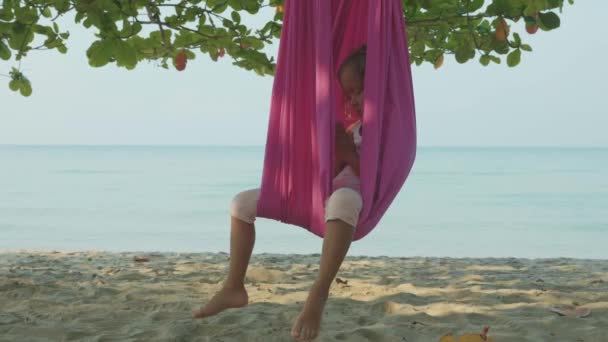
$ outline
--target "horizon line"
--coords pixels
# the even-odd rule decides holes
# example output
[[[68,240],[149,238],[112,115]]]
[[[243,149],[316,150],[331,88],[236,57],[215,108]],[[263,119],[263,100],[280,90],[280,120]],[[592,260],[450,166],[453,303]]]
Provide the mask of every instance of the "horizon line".
[[[266,146],[264,145],[248,145],[226,144],[0,144],[0,147],[252,147],[261,148]],[[418,145],[417,148],[560,148],[583,149],[608,149],[608,146],[598,145]]]

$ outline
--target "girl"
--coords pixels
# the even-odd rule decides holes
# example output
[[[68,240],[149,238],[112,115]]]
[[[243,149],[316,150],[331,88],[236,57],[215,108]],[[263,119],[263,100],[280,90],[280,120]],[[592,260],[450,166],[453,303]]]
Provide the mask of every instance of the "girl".
[[[336,126],[335,161],[336,169],[334,170],[333,191],[326,204],[326,231],[323,242],[319,273],[310,290],[306,302],[291,331],[292,337],[299,340],[312,340],[318,336],[324,306],[329,294],[329,289],[349,248],[362,206],[362,199],[360,193],[359,166],[359,147],[361,143],[361,119],[363,114],[364,82],[366,48],[363,46],[345,59],[338,71],[338,78],[344,94],[348,101],[347,117],[358,120],[346,130],[340,122]],[[243,283],[255,240],[255,232],[254,223],[259,195],[259,188],[238,193],[232,201],[231,215],[230,256],[228,275],[221,290],[205,305],[192,315],[198,319],[214,315],[228,308],[242,307],[248,304],[248,296]]]

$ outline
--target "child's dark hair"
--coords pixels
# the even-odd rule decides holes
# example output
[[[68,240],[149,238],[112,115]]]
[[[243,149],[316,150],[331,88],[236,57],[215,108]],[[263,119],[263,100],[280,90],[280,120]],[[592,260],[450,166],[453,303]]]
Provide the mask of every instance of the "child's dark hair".
[[[365,75],[366,55],[366,45],[363,45],[356,50],[347,57],[342,63],[338,71],[338,77],[342,77],[341,76],[346,67],[351,66],[357,71],[363,80]]]

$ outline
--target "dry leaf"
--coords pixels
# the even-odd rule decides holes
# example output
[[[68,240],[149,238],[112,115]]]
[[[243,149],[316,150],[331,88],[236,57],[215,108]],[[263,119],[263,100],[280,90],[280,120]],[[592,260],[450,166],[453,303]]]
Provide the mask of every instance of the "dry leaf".
[[[484,328],[481,334],[466,334],[457,339],[454,338],[451,333],[445,335],[440,338],[439,342],[494,342],[492,338],[487,336],[488,331],[490,327],[484,327]]]

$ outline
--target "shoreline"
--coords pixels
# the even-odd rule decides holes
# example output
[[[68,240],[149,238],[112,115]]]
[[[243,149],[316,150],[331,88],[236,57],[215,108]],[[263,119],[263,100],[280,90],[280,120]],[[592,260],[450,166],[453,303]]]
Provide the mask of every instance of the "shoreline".
[[[228,255],[223,253],[66,251],[22,250],[0,250],[0,341],[87,340],[161,341],[166,340],[206,341],[291,341],[289,334],[293,321],[299,312],[318,268],[319,254],[253,254],[245,284],[250,297],[250,305],[240,309],[230,309],[205,320],[192,319],[190,314],[218,290],[226,272]],[[602,342],[608,335],[608,260],[567,258],[483,258],[347,256],[332,288],[323,319],[321,335],[316,341],[438,341],[441,336],[450,331],[457,337],[465,333],[479,333],[484,326],[490,326],[489,334],[496,342],[519,341],[569,341]],[[561,316],[549,310],[557,304],[575,305],[591,309],[591,314],[584,318]],[[137,262],[134,257],[144,257],[149,261]]]
[[[180,251],[150,250],[118,250],[96,249],[4,249],[0,248],[0,257],[4,254],[24,254],[41,255],[58,254],[63,255],[92,254],[127,255],[177,256],[183,255],[198,256],[227,256],[230,254],[226,251],[206,252]],[[414,259],[463,260],[511,260],[534,261],[545,261],[552,260],[569,261],[608,262],[608,258],[567,257],[520,257],[516,256],[504,257],[450,256],[437,256],[433,255],[427,256],[423,255],[407,256],[382,255],[348,254],[345,259],[397,259],[401,260]],[[320,257],[320,253],[291,253],[269,252],[256,253],[255,250],[251,256],[264,257]]]

